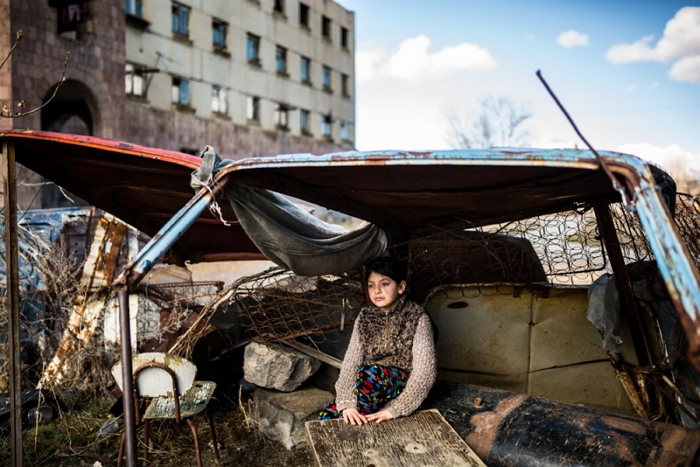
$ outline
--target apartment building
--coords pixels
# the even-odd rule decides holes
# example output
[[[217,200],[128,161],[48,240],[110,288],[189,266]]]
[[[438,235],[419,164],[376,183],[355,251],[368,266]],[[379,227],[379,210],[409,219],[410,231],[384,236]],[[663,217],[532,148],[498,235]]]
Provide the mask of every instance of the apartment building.
[[[178,140],[177,150],[198,151],[204,141],[229,157],[304,152],[320,153],[353,148],[355,120],[354,75],[354,14],[329,0],[126,0],[126,68],[127,122],[129,136],[148,145],[164,147]]]
[[[223,157],[236,158],[305,152],[316,154],[353,149],[355,128],[354,13],[329,0],[0,0],[0,55],[4,58],[17,45],[0,72],[0,100],[15,118],[0,118],[0,129],[25,128],[83,134],[192,153],[200,152],[207,145],[214,146]],[[43,187],[39,206],[63,205],[59,192]],[[21,199],[32,199],[40,188],[25,185],[19,189]]]

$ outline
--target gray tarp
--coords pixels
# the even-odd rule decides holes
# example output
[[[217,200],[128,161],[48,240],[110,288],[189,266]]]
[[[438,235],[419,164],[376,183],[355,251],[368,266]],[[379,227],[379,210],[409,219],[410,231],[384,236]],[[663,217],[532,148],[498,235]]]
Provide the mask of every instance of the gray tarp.
[[[351,232],[337,225],[325,223],[279,194],[266,190],[256,189],[229,182],[224,190],[242,227],[261,252],[272,261],[300,275],[311,276],[342,273],[359,267],[369,260],[381,254],[386,250],[388,242],[385,231],[371,224],[365,223]],[[202,155],[203,160],[200,168],[192,174],[191,187],[198,189],[211,184],[215,173],[234,162],[230,160],[224,160],[208,145]]]

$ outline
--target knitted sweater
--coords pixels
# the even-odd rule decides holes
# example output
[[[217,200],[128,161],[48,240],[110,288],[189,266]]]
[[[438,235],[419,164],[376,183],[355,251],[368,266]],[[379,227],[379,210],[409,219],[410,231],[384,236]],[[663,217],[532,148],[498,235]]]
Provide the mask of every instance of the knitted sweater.
[[[360,365],[376,363],[400,367],[411,372],[406,387],[398,397],[390,401],[384,406],[394,418],[409,415],[419,407],[429,392],[436,378],[436,357],[431,323],[429,317],[419,305],[401,298],[395,309],[387,313],[376,307],[363,308],[356,320],[348,348],[346,352],[336,386],[336,406],[339,411],[357,407],[357,398],[355,392],[355,381]],[[376,326],[369,324],[367,319],[370,315],[376,317],[377,313],[382,313],[386,319],[379,334]],[[382,337],[392,341],[371,345],[370,354],[363,347],[363,343]],[[401,332],[407,327],[416,329],[411,339],[402,339]],[[417,313],[417,320],[399,314],[403,312]],[[408,362],[403,357],[408,356]]]

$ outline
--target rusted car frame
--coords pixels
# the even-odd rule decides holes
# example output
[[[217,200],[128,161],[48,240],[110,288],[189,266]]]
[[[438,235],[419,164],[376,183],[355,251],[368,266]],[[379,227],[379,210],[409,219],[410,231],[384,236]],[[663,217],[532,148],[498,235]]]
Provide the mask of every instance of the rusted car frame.
[[[196,157],[93,138],[25,131],[13,131],[0,134],[0,139],[12,146],[19,162],[153,237],[134,262],[125,268],[115,282],[123,305],[122,336],[122,361],[130,362],[128,292],[154,264],[167,254],[169,261],[260,258],[259,252],[240,226],[221,193],[227,184],[241,184],[255,188],[268,189],[372,222],[387,231],[398,243],[427,228],[452,229],[467,225],[477,227],[543,214],[588,208],[594,209],[618,285],[640,365],[654,365],[642,323],[638,322],[633,296],[607,206],[623,201],[626,209],[636,214],[645,232],[667,292],[684,329],[688,344],[687,358],[697,371],[700,348],[700,274],[673,221],[670,198],[675,188],[667,174],[633,156],[603,151],[598,159],[591,151],[510,149],[420,152],[393,151],[344,153],[321,155],[289,155],[239,160],[218,172],[210,184],[192,197],[188,178],[201,162]],[[222,218],[233,224],[228,227],[206,209],[214,202],[219,203]],[[599,165],[602,160],[624,190],[619,193]],[[134,431],[127,412],[127,431]],[[125,375],[131,370],[124,364]]]

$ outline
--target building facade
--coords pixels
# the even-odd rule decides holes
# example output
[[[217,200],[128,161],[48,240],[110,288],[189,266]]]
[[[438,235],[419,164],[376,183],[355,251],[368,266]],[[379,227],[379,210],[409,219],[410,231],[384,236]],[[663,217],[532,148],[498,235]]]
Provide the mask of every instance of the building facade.
[[[91,135],[195,154],[210,144],[224,157],[234,159],[290,153],[321,153],[353,149],[355,124],[354,13],[328,0],[0,0],[0,55],[4,58],[17,45],[0,72],[0,101],[7,106],[0,124],[0,129],[25,128]],[[39,188],[28,175],[27,184],[18,188],[21,199],[33,198]],[[61,204],[50,199],[59,196],[56,189],[41,187],[42,206]]]

